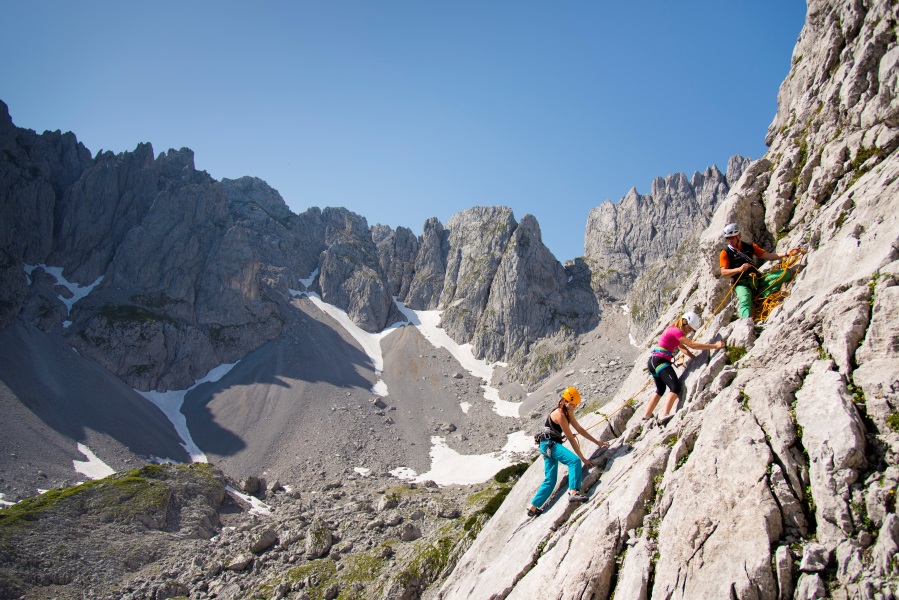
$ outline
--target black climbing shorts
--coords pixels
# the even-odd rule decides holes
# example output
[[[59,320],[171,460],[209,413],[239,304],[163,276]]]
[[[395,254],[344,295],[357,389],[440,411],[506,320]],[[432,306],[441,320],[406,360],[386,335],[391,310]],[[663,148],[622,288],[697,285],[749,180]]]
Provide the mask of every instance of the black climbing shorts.
[[[654,380],[656,386],[656,390],[659,395],[664,395],[666,387],[672,392],[679,396],[681,393],[681,384],[674,368],[666,358],[651,356],[648,361],[648,368]],[[663,364],[668,364],[668,366],[663,368],[657,372],[657,369]]]

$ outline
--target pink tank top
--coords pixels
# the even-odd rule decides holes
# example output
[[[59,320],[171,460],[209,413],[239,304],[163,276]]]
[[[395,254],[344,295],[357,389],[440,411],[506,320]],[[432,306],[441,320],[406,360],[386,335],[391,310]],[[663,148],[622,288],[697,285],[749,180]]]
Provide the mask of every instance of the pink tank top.
[[[659,340],[658,345],[662,348],[673,354],[678,348],[680,340],[685,335],[681,330],[674,326],[669,326],[664,331]]]

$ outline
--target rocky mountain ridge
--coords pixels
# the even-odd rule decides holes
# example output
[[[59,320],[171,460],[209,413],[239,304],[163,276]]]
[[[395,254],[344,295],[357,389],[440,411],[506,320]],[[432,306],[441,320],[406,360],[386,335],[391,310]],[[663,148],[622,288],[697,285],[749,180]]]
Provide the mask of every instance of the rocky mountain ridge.
[[[616,204],[607,201],[589,212],[585,237],[585,260],[589,263],[595,288],[612,299],[626,301],[630,311],[631,336],[640,341],[657,325],[656,320],[682,282],[683,273],[692,270],[695,257],[697,236],[709,223],[714,212],[751,162],[746,157],[734,156],[729,160],[725,176],[714,166],[701,173],[697,172],[689,179],[680,173],[654,179],[650,195],[640,195],[634,188]]]
[[[538,223],[527,214],[519,224],[508,207],[476,207],[457,214],[444,226],[431,218],[418,238],[407,228],[369,227],[365,219],[340,208],[310,209],[299,215],[292,214],[276,191],[257,178],[217,181],[195,168],[193,154],[188,148],[155,155],[149,143],[117,155],[105,151],[94,157],[73,135],[17,129],[3,104],[0,131],[0,199],[3,297],[0,301],[0,326],[20,317],[48,332],[66,321],[63,332],[73,346],[139,390],[183,389],[217,365],[232,362],[284,332],[292,290],[315,271],[319,274],[311,288],[327,302],[341,308],[365,331],[379,331],[401,318],[391,298],[395,297],[414,309],[443,309],[444,328],[460,343],[472,343],[479,358],[512,363],[513,374],[522,382],[533,386],[576,351],[576,338],[598,323],[597,274],[582,262],[563,267],[543,244]],[[681,195],[712,203],[726,183],[714,168],[686,183],[683,175],[668,176],[673,188],[653,201],[654,206],[678,205],[664,214],[684,214],[691,205]],[[55,279],[44,276],[45,264],[59,269],[68,281],[94,286],[88,296],[68,307]],[[677,227],[663,235],[667,245],[676,245],[687,230]],[[642,258],[628,267],[627,277],[635,277],[644,267]],[[642,236],[625,241],[642,253]],[[595,249],[599,260],[606,260],[603,249]],[[733,159],[732,170],[745,159]]]

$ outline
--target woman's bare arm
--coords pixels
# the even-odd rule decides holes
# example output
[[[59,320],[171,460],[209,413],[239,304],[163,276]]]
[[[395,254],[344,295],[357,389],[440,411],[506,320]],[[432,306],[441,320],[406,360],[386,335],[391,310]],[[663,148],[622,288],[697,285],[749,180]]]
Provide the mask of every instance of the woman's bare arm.
[[[606,442],[601,442],[593,437],[577,422],[576,418],[572,414],[570,421],[570,425],[577,431],[587,439],[591,441],[599,447],[607,447],[609,444]]]
[[[683,350],[693,358],[692,354],[686,351],[685,346],[695,350],[711,350],[724,348],[725,346],[723,341],[716,342],[715,344],[707,344],[693,341],[686,337],[680,339],[680,345]]]

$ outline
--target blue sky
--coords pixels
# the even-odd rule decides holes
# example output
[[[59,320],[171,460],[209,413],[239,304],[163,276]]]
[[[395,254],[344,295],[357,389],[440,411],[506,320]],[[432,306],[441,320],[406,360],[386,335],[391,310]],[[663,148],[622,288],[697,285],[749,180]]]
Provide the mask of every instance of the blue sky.
[[[151,142],[157,154],[170,148],[191,147],[197,167],[218,179],[253,175],[277,189],[295,213],[312,206],[343,206],[366,217],[369,223],[408,227],[419,235],[426,219],[435,215],[445,224],[454,213],[478,205],[509,205],[517,217],[536,215],[546,244],[561,262],[581,255],[588,212],[605,200],[618,201],[632,186],[645,195],[654,177],[680,171],[689,175],[716,163],[722,171],[733,153],[758,158],[765,152],[764,137],[775,113],[778,88],[789,71],[792,51],[805,18],[806,3],[798,0],[601,2],[597,0],[412,1],[174,2],[128,2],[16,0],[4,3],[5,32],[0,38],[0,98],[7,103],[15,125],[32,129],[72,131],[91,150],[132,151],[139,142]]]

